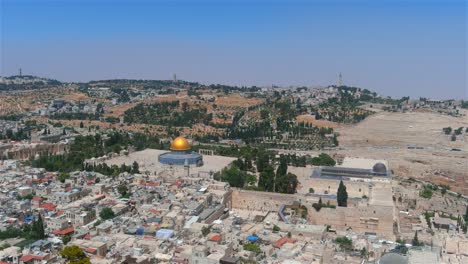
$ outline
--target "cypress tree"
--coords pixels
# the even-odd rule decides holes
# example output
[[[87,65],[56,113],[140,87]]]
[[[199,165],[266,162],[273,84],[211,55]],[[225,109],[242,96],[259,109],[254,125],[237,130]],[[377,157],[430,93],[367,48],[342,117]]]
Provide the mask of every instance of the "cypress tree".
[[[37,239],[43,239],[46,237],[45,234],[44,226],[42,217],[39,213],[38,219],[33,222],[32,227],[32,236]]]
[[[134,160],[131,171],[133,173],[139,173],[139,164],[135,161]]]
[[[277,178],[279,176],[283,176],[287,174],[287,161],[285,156],[283,155],[281,155],[280,159],[280,163],[277,169],[276,174]]]
[[[466,211],[464,217],[465,222],[468,222],[468,206],[467,204]]]
[[[412,241],[412,245],[415,246],[419,246],[421,245],[418,238],[418,234],[416,230],[414,237]]]
[[[338,206],[340,206],[347,207],[347,203],[348,195],[346,190],[346,186],[343,183],[343,181],[340,181],[340,182],[337,193],[337,200]]]

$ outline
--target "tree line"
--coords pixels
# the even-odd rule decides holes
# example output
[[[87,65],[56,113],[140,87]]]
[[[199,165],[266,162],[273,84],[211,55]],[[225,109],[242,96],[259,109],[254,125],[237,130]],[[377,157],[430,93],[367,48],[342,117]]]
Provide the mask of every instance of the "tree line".
[[[110,152],[119,152],[124,149],[126,149],[130,146],[134,146],[136,150],[141,150],[147,147],[160,148],[161,146],[159,139],[153,136],[142,134],[141,133],[131,134],[124,132],[113,131],[107,134],[106,140],[101,134],[82,136],[77,136],[71,144],[69,152],[62,155],[41,155],[38,159],[30,161],[33,167],[45,168],[48,171],[69,172],[88,169],[88,170],[95,169],[99,172],[108,175],[112,175],[125,171],[130,172],[135,171],[135,165],[129,166],[114,167],[101,164],[93,168],[84,166],[84,161],[91,158],[103,156]]]
[[[295,174],[288,172],[288,158],[284,155],[280,156],[278,166],[275,166],[275,161],[269,153],[262,150],[256,152],[255,157],[249,156],[251,158],[239,158],[230,165],[230,166],[215,174],[214,177],[217,180],[228,182],[230,186],[234,187],[271,192],[288,193],[292,194],[296,192],[296,188],[299,183]],[[259,172],[258,182],[256,176],[251,172]],[[255,168],[253,165],[253,160],[255,160]]]

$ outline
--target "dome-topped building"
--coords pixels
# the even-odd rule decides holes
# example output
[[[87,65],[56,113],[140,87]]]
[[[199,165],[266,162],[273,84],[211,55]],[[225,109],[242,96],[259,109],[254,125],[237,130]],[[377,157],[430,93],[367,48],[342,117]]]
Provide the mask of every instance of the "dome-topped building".
[[[199,166],[203,166],[203,159],[202,155],[198,153],[191,150],[191,146],[189,142],[185,138],[180,136],[174,139],[171,144],[170,149],[171,151],[159,155],[158,160],[160,163],[168,165],[175,165],[182,166],[186,165],[190,166],[192,165]]]
[[[191,150],[191,147],[188,141],[183,137],[176,137],[171,144],[170,149],[170,150],[177,151],[187,151]]]
[[[341,165],[333,166],[322,166],[315,168],[312,174],[312,177],[334,179],[355,179],[373,181],[390,181],[392,174],[391,170],[388,169],[388,163],[383,160],[378,160],[359,158],[345,158]]]
[[[372,169],[374,173],[383,174],[387,174],[387,169],[385,165],[383,163],[379,162],[375,164]]]

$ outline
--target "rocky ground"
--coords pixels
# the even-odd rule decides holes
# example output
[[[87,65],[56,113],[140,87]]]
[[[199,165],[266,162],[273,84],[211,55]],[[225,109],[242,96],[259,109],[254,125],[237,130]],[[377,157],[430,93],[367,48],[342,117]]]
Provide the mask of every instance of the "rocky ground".
[[[395,113],[381,112],[370,117],[356,125],[338,128],[341,149],[330,154],[339,154],[347,156],[381,159],[386,159],[396,175],[406,177],[412,177],[441,184],[449,184],[453,190],[468,194],[468,133],[464,132],[468,124],[467,116],[459,117],[454,117],[433,113]],[[449,126],[453,128],[464,127],[462,135],[457,137],[455,142],[451,141],[451,137],[442,133],[442,128]],[[452,151],[453,148],[461,149],[461,151]]]

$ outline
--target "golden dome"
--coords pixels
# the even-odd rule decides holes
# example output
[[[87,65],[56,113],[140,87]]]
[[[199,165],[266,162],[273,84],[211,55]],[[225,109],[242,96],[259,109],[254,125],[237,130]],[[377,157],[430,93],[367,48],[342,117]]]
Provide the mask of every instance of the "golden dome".
[[[181,151],[186,151],[191,149],[191,147],[188,141],[183,137],[176,137],[171,144],[170,149],[170,150]]]

